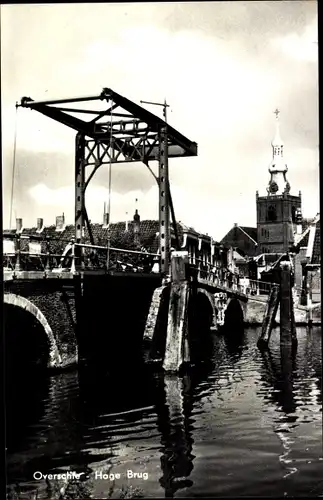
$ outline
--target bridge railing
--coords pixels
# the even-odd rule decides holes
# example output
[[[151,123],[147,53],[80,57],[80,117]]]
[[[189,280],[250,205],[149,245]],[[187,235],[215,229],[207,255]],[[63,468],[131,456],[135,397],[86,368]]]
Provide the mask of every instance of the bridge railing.
[[[201,259],[196,259],[196,264],[194,265],[190,264],[189,267],[191,275],[194,275],[198,280],[202,280],[207,281],[211,284],[222,287],[226,288],[230,288],[233,290],[240,291],[239,276],[227,269],[217,267]]]
[[[67,249],[72,247],[73,240],[69,239],[42,236],[41,234],[37,235],[23,234],[6,234],[3,239],[3,267],[4,271],[47,271],[62,270],[62,266]],[[59,251],[62,245],[65,247],[63,252]],[[9,243],[9,250],[4,246]]]
[[[113,270],[129,272],[160,272],[160,256],[161,255],[143,250],[122,249],[113,247],[85,244],[76,244],[73,239],[40,238],[41,236],[33,237],[33,235],[6,235],[6,238],[13,242],[12,249],[3,253],[3,270],[13,272],[24,271],[65,272],[74,272],[77,267],[83,270]],[[39,250],[36,252],[31,249],[27,250],[29,244],[35,242],[39,245]],[[59,246],[64,245],[64,249],[61,253],[55,249],[57,239]],[[54,248],[50,249],[53,243]]]
[[[246,284],[247,294],[254,295],[269,295],[273,286],[278,284],[274,283],[268,282],[264,282],[266,281],[248,279],[248,283]]]
[[[3,257],[3,270],[6,271],[52,271],[56,269],[59,270],[62,266],[61,267],[62,259],[62,254],[36,253],[32,253],[25,251],[10,253],[6,253]]]
[[[112,247],[79,243],[81,244],[74,243],[74,254],[79,253],[78,259],[80,259],[81,267],[84,270],[94,270],[99,269],[113,271],[113,270],[123,272],[140,272],[144,273],[159,272],[160,255],[156,253],[140,250],[123,249]]]
[[[196,259],[196,265],[189,264],[191,274],[195,276],[199,279],[207,281],[211,284],[236,291],[248,295],[269,295],[272,287],[278,285],[275,283],[267,282],[259,280],[254,280],[247,278],[243,278],[229,270],[225,268],[218,268],[215,266],[200,259]]]

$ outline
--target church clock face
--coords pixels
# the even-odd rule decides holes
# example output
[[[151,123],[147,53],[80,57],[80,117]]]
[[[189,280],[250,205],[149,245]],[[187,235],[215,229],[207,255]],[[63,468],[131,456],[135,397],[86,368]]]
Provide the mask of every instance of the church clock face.
[[[278,190],[278,186],[276,182],[271,182],[270,186],[269,187],[270,192],[272,193],[276,193]]]

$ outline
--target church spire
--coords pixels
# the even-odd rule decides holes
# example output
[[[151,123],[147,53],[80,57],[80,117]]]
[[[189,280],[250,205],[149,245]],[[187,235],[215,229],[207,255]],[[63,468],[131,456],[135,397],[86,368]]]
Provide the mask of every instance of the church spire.
[[[280,111],[276,108],[277,109],[273,112],[276,116],[276,131],[275,136],[272,142],[272,146],[274,149],[273,153],[275,154],[275,148],[281,148],[281,151],[278,152],[282,155],[283,151],[282,152],[283,145],[284,145],[280,136],[280,130],[279,115]]]
[[[284,193],[289,193],[290,189],[290,186],[286,178],[287,166],[284,162],[283,155],[283,150],[284,144],[281,138],[280,134],[280,130],[279,115],[280,111],[277,109],[273,112],[276,116],[276,130],[274,138],[272,141],[273,156],[272,161],[269,168],[269,172],[271,175],[268,187],[267,188],[268,195],[272,196],[275,195],[281,195]]]

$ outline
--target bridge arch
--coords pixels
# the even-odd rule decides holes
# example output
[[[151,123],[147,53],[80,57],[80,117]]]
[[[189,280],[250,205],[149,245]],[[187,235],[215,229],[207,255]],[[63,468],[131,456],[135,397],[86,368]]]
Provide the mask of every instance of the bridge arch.
[[[198,294],[204,294],[207,298],[209,302],[212,309],[212,326],[216,326],[216,325],[218,310],[215,304],[215,299],[213,295],[209,292],[203,288],[198,288],[197,291]]]
[[[227,306],[225,310],[224,317],[224,325],[230,328],[239,329],[239,330],[244,328],[245,314],[244,308],[241,303],[240,300],[234,297],[228,299]]]
[[[45,333],[46,335],[49,348],[49,357],[47,365],[48,368],[56,367],[60,364],[62,360],[58,349],[56,340],[52,330],[47,320],[43,314],[38,307],[34,305],[31,301],[24,297],[13,293],[4,293],[4,304],[16,307],[26,311],[34,317]]]
[[[206,360],[212,351],[212,337],[210,329],[214,320],[214,311],[215,305],[213,304],[209,294],[202,288],[196,288],[189,298],[187,319],[188,323],[187,328],[189,349],[190,351],[190,361],[193,363],[198,363],[202,360]]]

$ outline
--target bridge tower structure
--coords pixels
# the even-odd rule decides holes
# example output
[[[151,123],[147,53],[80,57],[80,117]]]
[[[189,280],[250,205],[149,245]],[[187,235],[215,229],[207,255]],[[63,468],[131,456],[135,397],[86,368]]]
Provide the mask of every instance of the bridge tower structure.
[[[23,97],[17,106],[32,109],[76,131],[75,148],[75,242],[76,272],[81,272],[83,267],[82,248],[84,229],[86,224],[92,246],[95,244],[86,207],[86,189],[98,169],[105,164],[110,165],[110,174],[112,163],[143,162],[152,173],[149,161],[158,161],[158,175],[153,174],[157,182],[159,190],[159,248],[161,273],[168,276],[170,269],[170,212],[172,216],[174,228],[176,228],[176,223],[169,182],[168,158],[197,156],[197,144],[189,140],[159,117],[109,88],[104,88],[100,94],[85,97],[40,101],[35,101],[28,97]],[[91,109],[86,105],[90,103]]]

